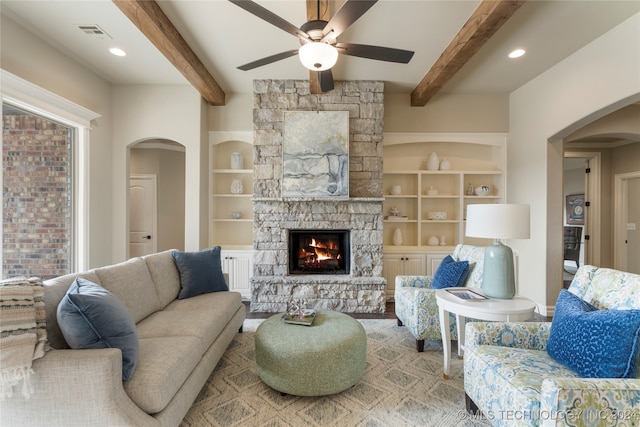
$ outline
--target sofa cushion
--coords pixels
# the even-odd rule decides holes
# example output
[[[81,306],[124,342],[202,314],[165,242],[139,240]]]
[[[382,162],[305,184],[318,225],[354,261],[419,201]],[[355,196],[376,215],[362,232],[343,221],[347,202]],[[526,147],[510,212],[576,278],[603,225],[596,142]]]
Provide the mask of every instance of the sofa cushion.
[[[60,302],[66,295],[69,288],[76,278],[80,277],[100,285],[99,277],[92,271],[70,274],[49,279],[44,281],[44,295],[46,315],[46,323],[48,344],[55,349],[66,349],[70,348],[63,335],[58,325],[57,318],[57,308]]]
[[[199,351],[203,354],[224,328],[242,304],[240,294],[235,292],[216,292],[182,300],[176,300],[164,310],[154,313],[137,324],[139,338],[152,338],[174,336],[191,336],[201,339]]]
[[[111,292],[122,302],[129,312],[136,323],[148,316],[150,314],[160,309],[160,304],[153,281],[146,263],[140,258],[132,258],[130,260],[110,266],[99,268],[95,270],[103,287]]]
[[[471,351],[465,351],[464,358],[464,390],[482,410],[486,414],[493,414],[496,425],[513,425],[499,422],[503,413],[507,410],[514,408],[524,414],[528,414],[532,417],[540,413],[540,404],[542,384],[544,378],[554,377],[577,378],[577,374],[561,364],[555,361],[543,350],[535,350],[489,345],[482,345]]]
[[[593,378],[636,378],[638,373],[638,360],[640,349],[640,310],[600,310],[572,293],[562,289],[557,301],[550,336],[546,346],[550,356],[584,377]]]
[[[188,298],[206,293],[221,291],[229,291],[222,271],[220,255],[220,245],[209,249],[192,252],[173,251],[172,254],[179,272],[181,289],[177,299]]]
[[[200,361],[202,356],[200,339],[192,336],[172,336],[170,337],[140,338],[140,346],[138,367],[131,379],[123,384],[127,395],[146,413],[152,414],[162,411],[174,397],[176,393],[181,387]]]
[[[180,291],[180,279],[177,267],[171,254],[173,250],[168,250],[163,252],[147,255],[142,257],[148,267],[152,279],[156,288],[161,308],[165,307],[171,302],[177,298]]]
[[[469,262],[465,260],[457,262],[448,254],[442,261],[435,273],[433,279],[431,286],[434,289],[440,289],[448,287],[457,287],[463,285],[469,272]]]
[[[459,244],[454,249],[452,256],[455,261],[469,261],[469,269],[470,271],[466,278],[464,286],[474,288],[481,288],[484,269],[484,259],[485,247]]]
[[[640,274],[636,274],[607,268],[603,268],[587,265],[583,265],[576,273],[568,290],[599,309],[616,309],[620,310],[633,309],[640,309]]]
[[[239,292],[230,291],[226,292],[219,292],[199,295],[198,298],[192,298],[181,300],[173,300],[165,309],[165,311],[193,311],[198,310],[213,311],[218,313],[225,318],[231,318],[242,303],[242,298]]]
[[[58,306],[57,311],[57,320],[65,339],[72,349],[119,348],[122,352],[122,374],[123,380],[130,380],[136,367],[139,345],[136,327],[129,313],[120,301],[109,291],[96,284],[78,277],[69,288],[67,293]]]

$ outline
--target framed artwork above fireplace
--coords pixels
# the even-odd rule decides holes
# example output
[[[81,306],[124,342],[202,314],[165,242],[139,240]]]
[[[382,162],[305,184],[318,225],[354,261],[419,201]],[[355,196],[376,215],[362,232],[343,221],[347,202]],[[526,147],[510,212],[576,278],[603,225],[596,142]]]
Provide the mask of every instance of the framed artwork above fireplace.
[[[282,197],[332,197],[347,198],[349,194],[349,111],[284,111]]]

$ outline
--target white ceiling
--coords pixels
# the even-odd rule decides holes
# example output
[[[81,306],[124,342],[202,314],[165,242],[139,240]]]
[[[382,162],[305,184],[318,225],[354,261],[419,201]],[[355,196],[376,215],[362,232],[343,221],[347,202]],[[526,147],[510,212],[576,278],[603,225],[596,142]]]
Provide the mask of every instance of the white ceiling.
[[[640,10],[640,1],[537,1],[529,0],[443,89],[442,93],[509,93]],[[110,0],[67,1],[49,0],[45,1],[3,0],[0,4],[2,12],[112,83],[121,84],[187,84],[185,80]],[[415,55],[409,64],[393,64],[342,55],[333,70],[335,80],[383,80],[388,93],[410,93],[433,64],[480,2],[464,0],[381,0],[339,37],[339,41],[414,50]],[[239,65],[300,46],[295,37],[263,21],[225,0],[173,0],[157,2],[226,93],[252,93],[252,79],[307,79],[309,74],[295,56],[251,71],[236,70]],[[261,4],[298,27],[306,20],[306,3],[301,0],[257,0]],[[92,24],[100,26],[111,38],[98,38],[84,34],[77,25]],[[516,60],[509,60],[506,55],[517,46],[526,49],[528,54]],[[128,56],[121,58],[111,55],[106,49],[114,46],[124,49]]]

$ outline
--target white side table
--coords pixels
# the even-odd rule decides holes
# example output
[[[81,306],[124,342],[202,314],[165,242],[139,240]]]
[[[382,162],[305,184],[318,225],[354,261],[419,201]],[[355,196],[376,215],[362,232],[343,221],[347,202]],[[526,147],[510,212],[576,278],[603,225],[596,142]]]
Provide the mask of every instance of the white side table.
[[[456,318],[458,338],[458,356],[461,360],[463,356],[465,329],[465,317],[488,321],[521,321],[528,320],[533,317],[536,306],[535,302],[520,296],[516,296],[512,299],[500,299],[490,298],[482,300],[466,300],[452,294],[445,289],[440,289],[435,291],[439,310],[439,315],[444,355],[444,365],[443,376],[445,380],[449,378],[451,350],[450,323],[449,313],[455,314]],[[474,292],[481,294],[481,290],[473,288]],[[462,288],[452,288],[460,290]]]

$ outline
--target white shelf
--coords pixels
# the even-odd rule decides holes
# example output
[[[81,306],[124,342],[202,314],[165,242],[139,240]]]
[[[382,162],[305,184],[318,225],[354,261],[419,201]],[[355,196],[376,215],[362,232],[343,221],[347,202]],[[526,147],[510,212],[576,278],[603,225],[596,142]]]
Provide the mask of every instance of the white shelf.
[[[216,174],[253,174],[253,170],[251,169],[218,169],[216,170],[211,170],[211,173]]]

